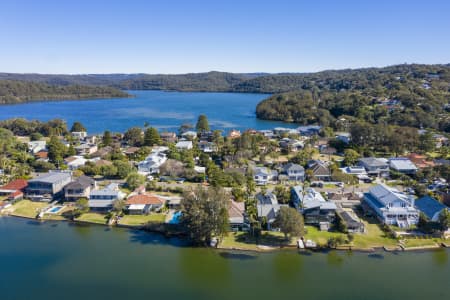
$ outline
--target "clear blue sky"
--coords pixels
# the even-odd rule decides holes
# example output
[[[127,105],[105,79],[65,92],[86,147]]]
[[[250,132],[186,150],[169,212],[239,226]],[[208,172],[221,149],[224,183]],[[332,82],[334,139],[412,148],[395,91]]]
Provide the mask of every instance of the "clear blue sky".
[[[200,72],[214,70],[236,72],[299,72],[387,65],[403,63],[450,63],[450,0],[444,0],[369,0],[314,0],[304,1],[264,0],[246,1],[224,0],[220,1],[170,0],[75,0],[1,0],[0,5],[0,72],[77,73],[173,73]]]

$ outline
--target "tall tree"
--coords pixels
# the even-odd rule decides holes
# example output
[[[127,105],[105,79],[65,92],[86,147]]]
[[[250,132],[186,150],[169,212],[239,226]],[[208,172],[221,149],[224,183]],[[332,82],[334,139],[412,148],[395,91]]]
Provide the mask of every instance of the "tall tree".
[[[102,138],[102,142],[103,146],[108,146],[112,144],[112,136],[110,131],[104,131],[103,137]]]
[[[197,244],[207,244],[214,236],[222,236],[228,231],[228,212],[229,196],[223,189],[217,188],[206,188],[199,186],[195,189],[191,190],[185,192],[181,203],[182,207],[182,214],[181,221],[186,227],[193,242]]]
[[[280,228],[280,229],[284,234],[286,239],[293,236],[300,236],[304,235],[304,222],[303,217],[296,209],[284,206],[282,206],[279,211],[277,215],[275,220],[274,225]]]
[[[141,128],[137,127],[132,127],[126,131],[124,135],[124,139],[129,145],[134,146],[141,146],[143,142],[142,132]]]
[[[157,129],[153,127],[149,127],[145,130],[144,137],[144,145],[147,146],[152,146],[161,144],[161,138],[159,134]]]
[[[59,167],[60,167],[67,150],[65,145],[55,136],[51,136],[49,143],[47,144],[48,152],[48,157],[50,161],[54,163]]]
[[[196,126],[196,129],[198,133],[205,132],[210,130],[209,123],[206,115],[203,114],[198,117],[198,118]]]
[[[81,122],[75,121],[77,122],[74,122],[71,128],[70,132],[84,132],[88,131],[86,129]]]

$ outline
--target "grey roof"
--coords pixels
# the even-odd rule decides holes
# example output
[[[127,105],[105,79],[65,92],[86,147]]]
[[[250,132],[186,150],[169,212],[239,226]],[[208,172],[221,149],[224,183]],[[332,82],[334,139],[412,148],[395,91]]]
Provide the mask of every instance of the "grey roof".
[[[373,167],[383,167],[387,165],[387,163],[384,159],[372,157],[364,157],[366,158],[361,158],[360,157],[359,162],[364,164],[365,165]]]
[[[429,219],[433,218],[435,214],[441,212],[444,208],[445,210],[446,206],[435,199],[429,196],[425,196],[415,201],[415,205],[417,209],[418,209],[426,215]]]
[[[44,174],[33,179],[29,180],[29,182],[42,182],[54,184],[59,182],[64,181],[71,178],[71,173],[67,172],[51,172]]]
[[[390,166],[395,169],[400,171],[403,170],[417,170],[417,167],[407,158],[393,158],[391,159],[390,160]]]
[[[408,203],[406,204],[411,204],[410,198],[406,195],[393,188],[387,187],[385,184],[381,184],[371,188],[366,196],[379,208],[383,207],[387,207],[389,203],[393,203],[395,201],[402,201]]]
[[[79,177],[74,181],[70,183],[66,186],[66,189],[78,189],[80,188],[85,189],[90,186],[91,186],[96,182],[91,178],[83,175]]]
[[[88,203],[89,207],[94,208],[107,208],[112,207],[114,200],[89,200]]]
[[[305,169],[301,165],[292,163],[289,163],[285,165],[284,164],[283,169],[286,173],[287,172],[290,170],[304,171]]]

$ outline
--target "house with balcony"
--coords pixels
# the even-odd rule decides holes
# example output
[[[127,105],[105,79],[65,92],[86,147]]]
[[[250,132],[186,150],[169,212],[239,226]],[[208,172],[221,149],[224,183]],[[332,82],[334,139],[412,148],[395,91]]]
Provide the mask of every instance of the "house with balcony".
[[[37,201],[48,201],[61,199],[64,195],[64,187],[72,181],[72,172],[56,171],[51,171],[47,173],[39,176],[28,181],[28,185],[26,189],[26,196],[32,200]]]
[[[405,194],[394,188],[389,187],[383,184],[381,184],[371,188],[368,192],[364,194],[363,201],[375,214],[382,223],[389,225],[393,225],[402,228],[408,228],[418,223],[419,219],[419,211],[415,207],[415,203],[414,196]]]
[[[357,165],[358,166],[364,167],[366,171],[369,176],[385,177],[389,176],[389,163],[387,159],[381,158],[370,157],[366,157],[358,160]]]
[[[314,225],[319,226],[321,230],[328,230],[335,219],[336,215],[337,206],[334,202],[328,201],[318,192],[312,188],[307,188],[305,189],[301,186],[296,186],[291,188],[291,200],[293,205],[299,212],[303,214],[304,218],[306,224],[310,224]]]
[[[139,173],[148,174],[157,174],[159,173],[159,169],[163,163],[164,164],[167,160],[167,157],[165,153],[157,151],[153,151],[152,153],[145,158],[145,160],[138,163],[138,171]]]
[[[288,176],[288,180],[293,181],[304,181],[305,179],[305,169],[300,165],[292,163],[289,163],[283,166],[283,173]]]
[[[121,192],[117,183],[112,183],[101,189],[92,190],[89,195],[89,206],[91,210],[96,211],[100,211],[102,212],[109,211],[113,206],[114,201],[121,200],[125,198],[125,193]]]
[[[88,199],[91,191],[95,189],[96,189],[96,184],[95,180],[89,177],[82,175],[64,187],[65,200],[73,202],[76,201],[81,198],[85,198]]]
[[[254,180],[257,185],[265,185],[278,179],[278,172],[274,170],[271,170],[266,167],[256,167],[254,168],[253,169],[253,174]]]

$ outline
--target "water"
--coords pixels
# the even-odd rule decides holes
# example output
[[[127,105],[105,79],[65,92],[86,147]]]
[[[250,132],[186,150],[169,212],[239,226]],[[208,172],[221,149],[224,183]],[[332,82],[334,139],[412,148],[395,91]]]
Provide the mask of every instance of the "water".
[[[176,239],[166,239],[159,235],[136,231],[98,226],[83,226],[66,223],[44,223],[2,216],[0,220],[0,286],[1,300],[18,299],[173,299],[325,299],[384,299],[421,299],[450,299],[450,286],[448,282],[450,271],[449,251],[444,250],[433,252],[392,254],[381,252],[376,256],[360,253],[333,252],[302,255],[294,251],[282,251],[268,254],[236,253],[189,247],[183,241]]]
[[[0,120],[16,117],[23,117],[27,119],[49,120],[55,118],[60,118],[66,120],[70,126],[75,120],[83,123],[90,133],[100,133],[106,130],[122,132],[133,126],[143,126],[145,122],[161,130],[177,130],[182,123],[195,123],[199,114],[207,114],[212,129],[221,129],[227,131],[233,129],[244,130],[249,128],[258,129],[270,129],[278,126],[289,127],[296,127],[296,124],[258,120],[255,115],[256,104],[270,95],[264,94],[218,93],[193,93],[150,91],[129,91],[135,98],[95,100],[83,101],[68,101],[40,102],[0,106]]]

